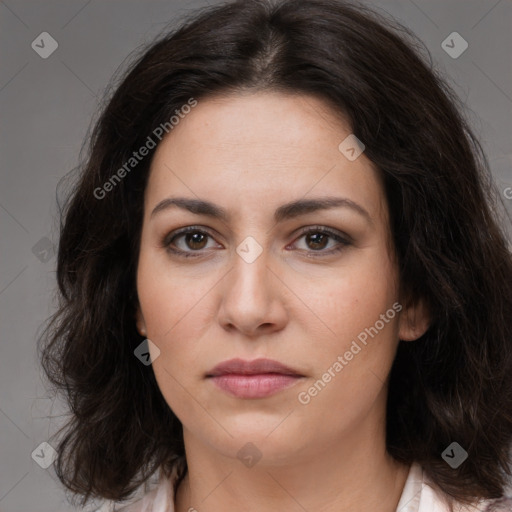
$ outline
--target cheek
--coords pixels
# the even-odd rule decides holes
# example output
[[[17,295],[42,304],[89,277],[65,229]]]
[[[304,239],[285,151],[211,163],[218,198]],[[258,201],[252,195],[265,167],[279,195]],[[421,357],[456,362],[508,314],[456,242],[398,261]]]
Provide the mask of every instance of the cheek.
[[[137,275],[137,289],[139,301],[149,335],[154,337],[154,341],[166,345],[171,338],[176,338],[176,332],[183,329],[183,325],[187,324],[187,329],[193,329],[189,336],[193,336],[194,324],[189,318],[195,316],[201,309],[201,304],[212,285],[203,276],[199,277],[183,271],[178,267],[172,266],[164,252],[154,252],[149,248],[141,251]]]
[[[295,400],[304,430],[320,430],[323,438],[330,439],[341,431],[349,431],[362,424],[376,404],[383,404],[385,400],[385,385],[394,357],[398,340],[398,315],[391,302],[387,301],[387,293],[376,294],[339,297],[340,312],[331,310],[331,327],[337,336],[329,335],[330,342],[326,343],[323,339],[314,344],[314,349],[305,349],[302,357],[307,357],[314,369],[313,374],[296,393]],[[325,421],[325,412],[329,410],[329,421]]]
[[[400,306],[397,302],[395,272],[390,262],[375,253],[375,257],[361,258],[359,262],[329,281],[329,285],[321,290],[309,287],[308,305],[322,320],[315,319],[316,325],[321,325],[321,332],[316,335],[317,341],[312,344],[313,349],[305,347],[304,354],[314,367],[314,376],[300,391],[305,392],[304,401],[310,401],[311,409],[331,407],[333,403],[344,403],[343,407],[332,414],[340,414],[340,420],[367,410],[381,391],[393,361],[398,339],[398,322]]]
[[[210,298],[215,294],[215,286],[220,276],[194,273],[189,270],[183,272],[176,264],[173,269],[165,256],[147,251],[141,251],[137,276],[137,288],[139,301],[145,321],[148,337],[158,348],[160,352],[152,365],[156,377],[163,394],[170,404],[180,400],[181,390],[180,384],[188,388],[201,379],[204,372],[210,368],[210,361],[205,360],[205,350],[210,343],[207,331],[215,320]],[[182,400],[190,400],[190,396],[184,396]]]
[[[308,282],[306,277],[300,286],[304,293],[301,297],[308,308],[308,323],[315,322],[325,335],[324,341],[315,345],[315,349],[322,353],[330,353],[343,350],[362,332],[374,325],[380,318],[397,301],[395,273],[390,263],[385,259],[372,254],[369,250],[366,258],[361,257],[356,264],[345,267],[318,286],[318,282]],[[394,337],[389,325],[396,324],[393,320],[397,315],[393,316],[382,331],[383,337]],[[308,326],[304,323],[303,328],[307,330]]]
[[[159,349],[158,357],[154,358],[151,366],[161,393],[169,406],[181,421],[193,421],[194,417],[201,414],[201,410],[193,411],[190,394],[185,390],[190,388],[190,378],[198,370],[197,363],[200,359],[200,346],[194,341],[201,338],[197,327],[205,324],[197,316],[201,309],[201,299],[208,290],[203,290],[204,284],[177,276],[175,272],[170,276],[169,267],[156,256],[147,252],[141,251],[137,276],[137,288],[139,301],[147,331],[147,336]]]

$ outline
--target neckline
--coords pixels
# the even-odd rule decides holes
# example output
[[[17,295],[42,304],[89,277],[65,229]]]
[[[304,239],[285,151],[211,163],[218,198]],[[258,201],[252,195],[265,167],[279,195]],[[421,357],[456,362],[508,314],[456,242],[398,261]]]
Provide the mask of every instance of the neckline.
[[[424,481],[423,469],[417,462],[413,462],[410,467],[396,510],[396,512],[419,512],[419,508],[421,503],[422,492]],[[176,484],[182,466],[187,462],[183,455],[175,463],[172,468],[172,472],[170,476],[167,480],[168,484],[168,498],[172,508],[169,509],[169,512],[175,512],[175,501],[177,489]]]

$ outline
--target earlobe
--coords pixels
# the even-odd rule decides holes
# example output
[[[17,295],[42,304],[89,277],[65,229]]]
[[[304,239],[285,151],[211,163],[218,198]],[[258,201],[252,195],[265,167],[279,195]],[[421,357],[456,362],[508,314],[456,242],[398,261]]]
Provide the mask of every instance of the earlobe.
[[[147,333],[144,319],[141,311],[140,306],[137,307],[136,316],[136,326],[138,331],[140,335],[145,337]]]
[[[402,311],[400,315],[399,326],[399,339],[405,341],[412,341],[416,340],[425,334],[429,327],[431,322],[431,316],[430,311],[424,299],[420,298],[413,302]]]

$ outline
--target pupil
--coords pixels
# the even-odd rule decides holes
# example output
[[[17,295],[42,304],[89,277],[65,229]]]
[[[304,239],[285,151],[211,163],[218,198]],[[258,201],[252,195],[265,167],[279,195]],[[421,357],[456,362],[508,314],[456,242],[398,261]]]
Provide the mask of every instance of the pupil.
[[[318,233],[314,234],[307,235],[308,239],[313,241],[313,245],[317,248],[321,248],[325,247],[325,243],[322,244],[322,241],[326,242],[325,241],[327,237],[327,235],[321,233]],[[319,242],[318,237],[320,237],[320,241]]]
[[[207,239],[206,238],[203,234],[199,233],[194,233],[190,234],[190,232],[187,236],[187,244],[189,244],[189,247],[197,249],[201,249],[204,245],[204,241],[203,239],[203,244],[201,246],[201,238]],[[200,247],[197,247],[196,244],[200,244]]]

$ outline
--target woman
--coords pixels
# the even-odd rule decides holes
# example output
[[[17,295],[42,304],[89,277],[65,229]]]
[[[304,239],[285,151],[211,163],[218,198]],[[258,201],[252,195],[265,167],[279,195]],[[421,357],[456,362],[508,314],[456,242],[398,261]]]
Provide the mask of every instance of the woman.
[[[51,382],[66,393],[73,414],[58,445],[57,475],[85,503],[95,497],[111,500],[111,510],[164,512],[292,510],[412,512],[512,510],[512,501],[503,495],[510,472],[509,450],[512,437],[512,262],[503,232],[493,216],[493,196],[486,158],[464,117],[455,94],[412,48],[412,34],[367,9],[332,0],[290,0],[278,3],[244,0],[206,9],[151,46],[131,68],[110,99],[93,132],[89,157],[63,212],[57,274],[62,303],[46,330],[41,362]]]

